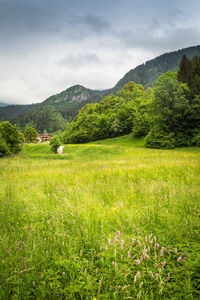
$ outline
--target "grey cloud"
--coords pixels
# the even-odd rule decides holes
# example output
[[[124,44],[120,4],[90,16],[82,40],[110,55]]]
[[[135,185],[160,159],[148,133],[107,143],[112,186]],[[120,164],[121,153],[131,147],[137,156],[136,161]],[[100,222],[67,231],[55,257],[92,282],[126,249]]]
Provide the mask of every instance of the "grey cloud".
[[[98,63],[100,63],[100,60],[97,54],[93,53],[81,52],[80,52],[73,54],[69,54],[68,56],[61,59],[57,62],[60,65],[66,68],[74,68],[81,67],[86,65],[90,65]]]

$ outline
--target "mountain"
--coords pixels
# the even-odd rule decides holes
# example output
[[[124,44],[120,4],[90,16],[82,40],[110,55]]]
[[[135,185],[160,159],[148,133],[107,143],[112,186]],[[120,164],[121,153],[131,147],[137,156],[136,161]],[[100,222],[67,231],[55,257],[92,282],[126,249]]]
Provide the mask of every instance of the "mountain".
[[[48,98],[41,103],[33,105],[11,105],[11,107],[0,107],[0,120],[11,120],[13,124],[18,124],[23,129],[29,123],[36,127],[35,119],[42,107],[44,114],[45,112],[44,106],[51,106],[51,110],[49,107],[46,111],[51,111],[55,116],[55,112],[60,115],[56,117],[63,123],[63,119],[69,122],[71,122],[78,112],[85,104],[99,102],[104,97],[110,94],[115,93],[119,90],[122,89],[125,84],[131,81],[141,84],[146,88],[149,86],[153,86],[159,77],[161,75],[169,70],[176,71],[184,54],[189,58],[191,58],[196,55],[200,56],[200,46],[195,46],[164,54],[153,59],[131,70],[127,73],[124,76],[113,88],[101,91],[89,89],[80,85],[75,85],[58,94],[52,96]],[[50,126],[51,128],[55,128],[55,126]],[[49,131],[46,127],[45,129]],[[40,130],[42,129],[36,128]],[[52,118],[51,123],[52,125]]]
[[[0,103],[0,107],[4,107],[10,105],[2,102],[1,102]]]
[[[35,104],[19,105],[10,105],[6,104],[1,106],[0,107],[0,121],[9,121],[16,117],[17,116],[21,114],[23,114],[37,106],[39,104]]]
[[[164,54],[153,59],[131,70],[125,74],[123,78],[119,81],[111,91],[113,93],[123,88],[128,82],[133,81],[136,83],[141,84],[146,88],[154,85],[158,78],[163,74],[170,70],[172,71],[176,71],[183,56],[184,55],[191,59],[192,57],[196,55],[200,56],[200,45],[191,47],[176,51]]]
[[[24,113],[17,115],[13,118],[12,118],[11,122],[18,125],[18,127],[22,130],[28,125],[35,127],[39,132],[43,132],[45,129],[49,132],[54,132],[60,130],[64,130],[66,126],[67,122],[72,121],[79,111],[85,104],[90,103],[99,102],[101,98],[105,95],[105,91],[90,90],[80,85],[75,85],[58,94],[52,96],[48,98],[41,103],[34,107],[32,107]]]

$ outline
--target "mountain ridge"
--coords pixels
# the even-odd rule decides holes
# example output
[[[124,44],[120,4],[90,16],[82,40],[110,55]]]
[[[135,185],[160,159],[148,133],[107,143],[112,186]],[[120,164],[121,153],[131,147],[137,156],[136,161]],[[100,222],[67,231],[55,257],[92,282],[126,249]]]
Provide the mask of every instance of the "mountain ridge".
[[[177,70],[182,57],[184,54],[191,58],[196,55],[200,56],[200,45],[189,47],[166,53],[165,53],[136,67],[127,72],[117,83],[113,88],[102,90],[93,90],[85,87],[79,84],[74,85],[57,94],[51,96],[39,103],[33,105],[29,104],[25,105],[16,105],[12,106],[0,107],[0,120],[9,120],[13,123],[19,124],[23,129],[26,125],[28,118],[34,122],[32,116],[36,114],[35,110],[45,106],[53,106],[54,108],[66,121],[71,122],[78,112],[85,104],[99,102],[104,97],[110,94],[115,93],[119,90],[122,89],[125,84],[131,81],[141,84],[146,88],[149,86],[153,86],[159,77],[161,75],[169,70],[173,71]]]

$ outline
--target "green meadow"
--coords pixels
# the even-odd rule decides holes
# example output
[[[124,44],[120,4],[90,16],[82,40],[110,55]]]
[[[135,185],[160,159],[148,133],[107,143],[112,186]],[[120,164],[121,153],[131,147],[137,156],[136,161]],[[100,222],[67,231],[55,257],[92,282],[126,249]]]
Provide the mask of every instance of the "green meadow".
[[[52,154],[48,144],[24,144],[22,152],[18,156],[0,159],[0,208],[1,232],[0,299],[199,299],[200,293],[200,148],[185,148],[170,150],[145,149],[142,140],[133,139],[130,135],[123,137],[78,145],[65,145],[63,155]]]

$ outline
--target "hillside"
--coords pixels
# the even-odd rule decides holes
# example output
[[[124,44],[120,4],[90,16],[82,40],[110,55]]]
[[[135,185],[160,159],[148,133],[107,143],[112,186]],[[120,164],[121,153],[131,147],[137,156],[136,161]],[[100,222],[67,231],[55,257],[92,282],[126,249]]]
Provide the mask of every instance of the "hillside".
[[[200,46],[195,46],[164,54],[153,59],[131,70],[125,74],[123,78],[119,81],[111,91],[115,93],[117,91],[123,88],[125,84],[131,81],[141,84],[146,88],[154,85],[157,80],[159,76],[165,73],[170,70],[172,71],[176,71],[183,56],[186,55],[189,59],[196,55],[200,56]]]
[[[34,108],[38,106],[38,104],[34,104],[20,105],[8,105],[6,104],[2,105],[0,104],[0,121],[8,121],[13,119],[17,116],[25,113]]]
[[[71,122],[83,106],[88,103],[96,103],[106,96],[113,93],[115,94],[118,90],[122,89],[125,84],[131,81],[141,84],[146,88],[154,85],[160,75],[170,70],[174,71],[178,69],[179,64],[184,54],[190,58],[196,55],[200,55],[200,46],[195,46],[164,54],[137,67],[129,71],[113,88],[101,91],[89,89],[80,85],[75,85],[58,94],[52,96],[37,105],[38,109],[29,105],[13,105],[10,107],[0,107],[0,120],[12,120],[12,123],[18,124],[22,129],[31,121],[33,126],[35,126],[35,121],[34,116],[36,116],[41,107],[48,105],[52,106],[59,115],[68,122]],[[51,129],[45,128],[49,131]]]

